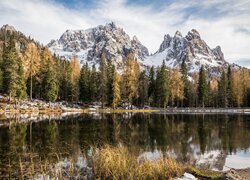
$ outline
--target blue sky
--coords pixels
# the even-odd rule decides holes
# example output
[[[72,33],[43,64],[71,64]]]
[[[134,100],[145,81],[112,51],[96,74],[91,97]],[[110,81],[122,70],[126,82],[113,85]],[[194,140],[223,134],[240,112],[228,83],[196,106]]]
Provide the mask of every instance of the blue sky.
[[[184,35],[192,29],[197,29],[203,38],[208,44],[212,48],[220,45],[225,56],[226,60],[250,67],[250,0],[21,0],[2,0],[0,3],[0,25],[7,24],[11,24],[24,33],[33,37],[46,44],[52,39],[58,39],[63,32],[67,29],[85,29],[113,21],[120,27],[121,27],[131,36],[136,35],[141,42],[148,47],[150,52],[154,53],[158,48],[165,34],[173,35],[177,29]]]

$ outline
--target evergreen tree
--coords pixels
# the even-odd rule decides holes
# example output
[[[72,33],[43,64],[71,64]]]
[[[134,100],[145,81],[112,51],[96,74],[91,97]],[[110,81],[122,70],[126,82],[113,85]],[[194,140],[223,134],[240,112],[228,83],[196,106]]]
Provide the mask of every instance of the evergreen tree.
[[[56,74],[56,72],[54,68],[52,60],[50,61],[48,61],[48,62],[45,67],[46,67],[44,73],[44,77],[43,81],[44,91],[43,98],[48,101],[55,101],[57,99],[58,93],[58,84]]]
[[[2,60],[3,56],[1,50],[0,53],[0,92],[4,91],[3,90],[3,70],[2,72],[3,65],[3,61]]]
[[[97,74],[95,65],[93,65],[92,68],[90,76],[89,85],[90,91],[89,89],[90,95],[90,99],[92,102],[97,100],[98,92],[98,74]]]
[[[90,92],[91,90],[89,86],[90,86],[90,73],[87,62],[81,69],[79,81],[80,98],[81,101],[86,102],[90,101]]]
[[[102,103],[102,108],[104,108],[104,106],[107,100],[107,95],[108,91],[107,82],[108,81],[107,74],[107,67],[105,54],[103,53],[101,57],[100,65],[99,68],[100,72],[99,81],[99,91],[100,99]]]
[[[149,104],[152,104],[155,96],[155,70],[153,65],[150,69],[149,76],[149,85],[148,92]]]
[[[167,104],[168,104],[169,96],[169,81],[168,72],[167,68],[165,64],[165,62],[164,60],[160,68],[160,69],[157,70],[156,82],[155,95],[155,100],[156,104],[159,108],[161,106],[165,108],[166,108]]]
[[[18,67],[17,71],[18,75],[19,75],[17,80],[19,85],[18,86],[17,92],[17,96],[19,99],[23,99],[27,97],[26,88],[27,90],[26,86],[25,77],[24,70],[22,62],[20,58],[17,59]]]
[[[113,80],[112,89],[113,89],[112,93],[113,91],[113,98],[112,105],[113,109],[116,109],[121,99],[120,83],[120,78],[119,74],[115,71],[114,73]]]
[[[141,107],[145,107],[143,106],[147,103],[148,97],[149,81],[149,80],[145,70],[140,73],[139,82],[139,103]]]
[[[200,106],[202,106],[204,109],[205,105],[205,101],[207,96],[207,87],[206,76],[204,66],[202,65],[199,72],[198,90],[198,98]]]
[[[115,69],[115,67],[112,63],[112,61],[110,61],[108,62],[107,71],[107,88],[108,90],[107,95],[108,105],[111,105],[113,101],[113,81]]]
[[[231,67],[230,65],[228,66],[227,75],[228,84],[227,87],[227,92],[228,106],[231,107],[233,106],[233,102],[232,87],[232,74]]]
[[[228,92],[227,94],[228,90],[228,81],[227,76],[224,70],[221,75],[221,77],[218,84],[219,84],[218,89],[219,105],[221,107],[227,107],[228,105]]]
[[[12,36],[10,39],[10,40],[7,45],[7,47],[4,43],[3,61],[2,66],[3,64],[3,83],[4,93],[10,94],[9,95],[10,100],[12,96],[15,97],[18,95],[19,83],[19,73],[18,75],[20,68],[19,70],[20,65],[18,62],[18,56],[15,45],[14,37]]]
[[[182,106],[183,106],[187,107],[189,103],[188,104],[189,99],[190,83],[188,79],[188,75],[186,63],[186,58],[183,58],[183,60],[181,66],[182,79],[184,84],[184,92],[183,97],[184,95],[182,102]]]

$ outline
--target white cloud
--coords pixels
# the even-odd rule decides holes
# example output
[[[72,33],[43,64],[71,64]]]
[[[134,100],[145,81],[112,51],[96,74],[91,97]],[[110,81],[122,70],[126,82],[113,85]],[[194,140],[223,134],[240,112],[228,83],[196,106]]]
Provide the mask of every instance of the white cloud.
[[[87,10],[82,3],[77,9],[71,9],[64,6],[60,5],[54,1],[42,0],[9,0],[7,1],[0,1],[0,24],[9,24],[13,25],[19,30],[46,44],[52,39],[58,38],[67,29],[84,29],[92,27],[112,21],[116,22],[118,26],[123,27],[126,32],[131,36],[136,35],[142,43],[148,47],[151,52],[156,51],[163,39],[164,34],[168,33],[173,35],[176,30],[180,30],[184,35],[193,28],[197,29],[200,33],[203,39],[212,47],[220,44],[226,58],[231,61],[242,59],[250,59],[250,20],[250,2],[247,0],[223,0],[219,1],[215,0],[205,1],[190,0],[189,2],[182,0],[157,8],[149,5],[131,5],[124,0],[106,0],[94,1],[95,5],[91,9]]]

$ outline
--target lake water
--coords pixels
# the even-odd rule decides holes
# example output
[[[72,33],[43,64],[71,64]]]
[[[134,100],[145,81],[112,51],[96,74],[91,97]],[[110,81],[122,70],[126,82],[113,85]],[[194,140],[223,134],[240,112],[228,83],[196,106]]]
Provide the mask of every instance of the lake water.
[[[243,168],[250,167],[250,115],[225,115],[221,114],[215,115],[176,115],[156,114],[158,113],[147,114],[139,113],[135,114],[125,113],[122,114],[83,114],[77,117],[62,118],[58,120],[53,119],[37,122],[4,124],[0,126],[0,178],[18,176],[18,174],[29,171],[23,169],[30,169],[34,172],[42,173],[43,169],[57,166],[59,164],[63,165],[69,161],[78,166],[87,166],[91,157],[92,147],[101,147],[105,144],[109,144],[113,146],[121,145],[126,146],[140,159],[148,158],[153,160],[163,156],[170,156],[181,162],[204,168],[223,171],[229,168]]]

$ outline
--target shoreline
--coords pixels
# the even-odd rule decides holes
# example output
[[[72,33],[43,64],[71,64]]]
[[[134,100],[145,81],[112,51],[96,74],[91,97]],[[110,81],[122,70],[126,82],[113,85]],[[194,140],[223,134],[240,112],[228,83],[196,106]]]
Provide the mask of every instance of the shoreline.
[[[80,108],[72,108],[69,107],[65,108],[51,108],[31,109],[33,108],[27,109],[7,109],[9,110],[0,109],[0,113],[18,113],[22,114],[39,113],[43,114],[50,113],[64,113],[69,112],[88,113],[139,113],[156,113],[177,114],[250,114],[250,108],[168,108],[164,109],[160,108],[144,109],[113,109],[109,108],[105,109],[92,109],[88,108],[84,109]]]

